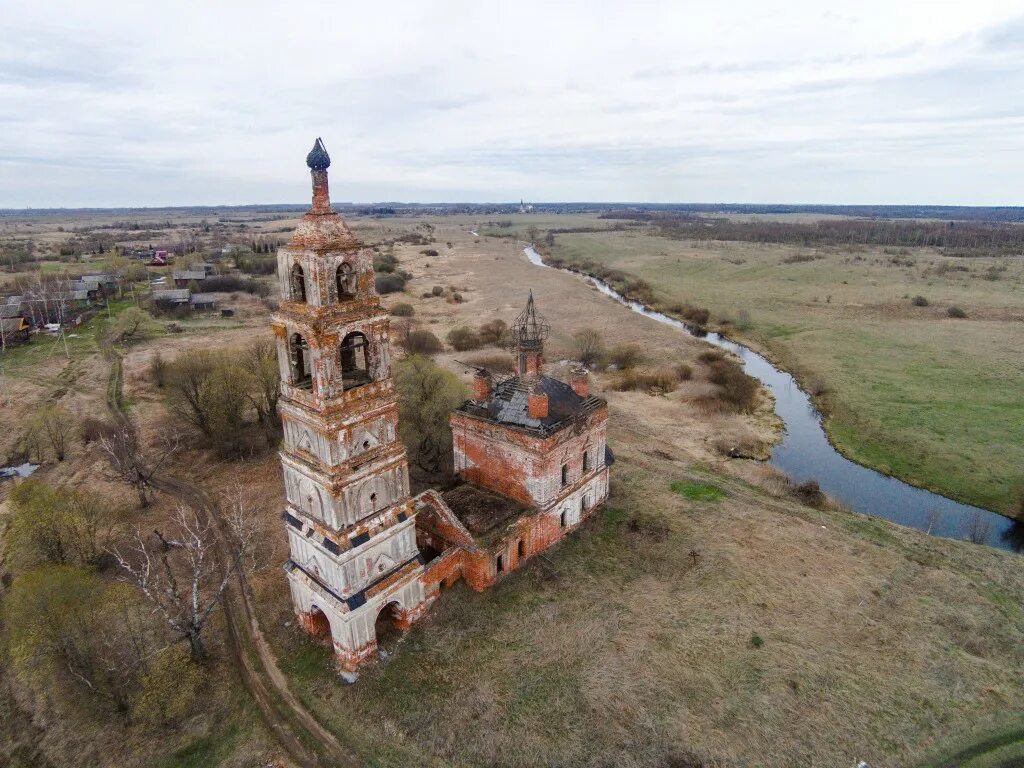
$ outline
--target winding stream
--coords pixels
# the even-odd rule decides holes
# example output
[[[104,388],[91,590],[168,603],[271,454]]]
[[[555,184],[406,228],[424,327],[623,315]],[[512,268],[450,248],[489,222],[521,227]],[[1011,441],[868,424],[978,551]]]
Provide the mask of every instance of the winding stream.
[[[990,546],[1020,552],[1024,547],[1024,525],[991,511],[954,501],[943,496],[913,486],[856,463],[840,454],[830,443],[824,430],[821,415],[791,374],[777,368],[765,357],[716,333],[708,333],[703,340],[734,353],[743,360],[745,372],[762,382],[774,395],[776,412],[785,425],[784,439],[773,450],[770,461],[796,482],[815,479],[824,492],[856,511],[929,532],[933,535],[957,539],[967,538],[970,533]],[[639,314],[692,336],[696,335],[682,322],[623,297],[603,281],[566,270],[559,270],[582,277],[597,287],[602,293]],[[531,264],[550,269],[531,245],[523,250]]]

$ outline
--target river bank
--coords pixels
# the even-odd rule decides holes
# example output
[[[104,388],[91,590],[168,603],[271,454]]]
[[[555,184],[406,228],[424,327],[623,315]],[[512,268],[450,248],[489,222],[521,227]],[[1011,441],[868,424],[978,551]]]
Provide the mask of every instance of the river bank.
[[[857,512],[883,518],[946,538],[963,538],[1001,548],[1020,551],[1022,542],[1021,524],[989,510],[965,504],[907,483],[852,461],[837,450],[828,438],[823,419],[810,397],[792,374],[774,365],[767,357],[716,332],[702,333],[685,322],[624,296],[602,280],[571,269],[564,269],[591,281],[601,292],[637,313],[691,335],[699,336],[709,343],[738,355],[744,362],[744,370],[769,389],[775,398],[776,412],[786,426],[786,435],[772,452],[770,463],[782,470],[795,482],[815,480],[822,490]],[[531,244],[523,250],[529,262],[543,268],[551,268]]]

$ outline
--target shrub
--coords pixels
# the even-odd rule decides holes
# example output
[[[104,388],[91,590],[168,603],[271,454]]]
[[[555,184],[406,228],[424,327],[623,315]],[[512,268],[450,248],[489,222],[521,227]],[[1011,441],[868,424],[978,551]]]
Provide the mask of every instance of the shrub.
[[[614,346],[608,354],[608,358],[611,363],[624,370],[633,368],[642,360],[643,356],[642,351],[639,345],[634,343],[627,343]]]
[[[726,358],[725,353],[717,349],[711,349],[700,353],[697,358],[701,363],[710,364],[720,361]]]
[[[244,292],[260,297],[268,297],[271,292],[270,286],[259,280],[251,278],[244,278],[233,275],[210,276],[202,282],[201,288],[202,292],[233,292],[237,291]]]
[[[617,391],[627,391],[638,390],[647,392],[648,394],[667,393],[675,390],[678,379],[673,369],[661,369],[654,371],[638,371],[631,369],[625,371],[613,382],[612,386]]]
[[[818,482],[814,480],[808,480],[797,485],[792,488],[792,495],[802,503],[814,507],[820,507],[824,505],[826,499],[825,495],[820,489]]]
[[[929,301],[924,297],[920,295],[916,295],[911,301],[912,305],[918,307],[924,307],[929,306]]]
[[[467,358],[466,362],[471,365],[481,367],[496,373],[512,373],[515,369],[515,362],[510,354],[498,352],[500,353],[480,354]]]
[[[590,366],[600,361],[604,356],[605,352],[602,338],[600,333],[594,329],[587,328],[576,332],[573,337],[572,349],[574,357],[585,366]]]
[[[430,355],[438,353],[443,350],[443,345],[436,335],[427,330],[411,330],[406,336],[402,342],[406,352],[411,355]]]
[[[436,249],[424,249],[419,252],[426,256],[431,258],[436,257],[440,254]]]
[[[158,350],[154,354],[150,364],[150,375],[153,382],[158,388],[162,388],[166,381],[168,366],[167,362]]]
[[[506,343],[508,339],[508,328],[506,323],[500,319],[496,319],[482,324],[479,330],[479,335],[481,343],[485,345],[502,345]]]
[[[746,374],[738,363],[730,359],[722,359],[711,364],[708,380],[720,387],[720,399],[737,411],[746,412],[752,411],[755,404],[758,387],[757,381]]]
[[[410,304],[401,302],[394,305],[390,310],[391,315],[398,317],[410,317],[414,315],[414,307]]]
[[[477,349],[481,346],[480,338],[474,330],[466,326],[459,326],[450,331],[447,336],[448,341],[454,350],[459,351],[467,351]]]
[[[103,437],[108,437],[117,430],[116,426],[102,419],[90,416],[85,418],[80,422],[79,429],[79,433],[83,443],[87,445],[92,443]]]
[[[277,260],[275,256],[247,255],[235,257],[235,263],[237,268],[242,271],[249,274],[266,276],[276,273],[277,269]]]
[[[375,254],[373,258],[373,267],[375,272],[382,273],[394,273],[398,264],[398,259],[392,254],[386,252],[381,254]]]
[[[679,363],[674,366],[674,370],[679,381],[687,381],[693,378],[693,370],[690,365],[683,363]]]
[[[453,292],[451,298],[453,303],[462,303],[463,299],[462,293],[457,292]]]
[[[377,293],[383,295],[404,291],[406,280],[401,275],[392,273],[378,273],[375,278],[375,286]]]
[[[967,314],[963,309],[958,306],[950,306],[947,310],[947,316],[951,318],[966,318]]]
[[[444,292],[443,286],[436,285],[431,288],[431,294],[436,297],[442,296]]]
[[[759,648],[763,647],[764,641],[756,632],[751,635],[750,643],[753,648]]]

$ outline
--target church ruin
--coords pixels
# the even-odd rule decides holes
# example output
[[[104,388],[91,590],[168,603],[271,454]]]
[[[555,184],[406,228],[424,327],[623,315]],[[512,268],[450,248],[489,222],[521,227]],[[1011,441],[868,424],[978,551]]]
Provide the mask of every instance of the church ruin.
[[[312,175],[313,203],[287,245],[277,252],[282,302],[272,321],[282,382],[279,408],[284,432],[281,457],[287,504],[283,515],[291,554],[285,565],[295,609],[306,632],[331,643],[341,668],[349,674],[377,652],[378,634],[390,628],[402,631],[424,615],[441,590],[461,579],[480,591],[571,532],[607,498],[606,401],[590,394],[586,370],[575,368],[569,384],[543,374],[543,343],[548,331],[531,297],[512,327],[517,372],[500,379],[481,369],[474,376],[472,397],[451,415],[455,469],[463,483],[451,490],[410,495],[407,455],[398,435],[398,401],[392,377],[388,315],[375,291],[372,252],[357,240],[330,204],[327,171],[331,161],[319,138],[306,159]]]

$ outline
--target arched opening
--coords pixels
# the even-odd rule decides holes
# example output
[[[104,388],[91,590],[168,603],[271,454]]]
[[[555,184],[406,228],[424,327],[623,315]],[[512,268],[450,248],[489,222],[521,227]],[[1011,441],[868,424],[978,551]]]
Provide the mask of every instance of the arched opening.
[[[294,386],[305,388],[312,388],[312,374],[310,350],[307,342],[300,334],[296,333],[291,336],[290,346],[291,382]]]
[[[338,266],[336,273],[336,285],[338,298],[343,299],[352,298],[355,294],[355,276],[351,265],[346,262]]]
[[[502,555],[498,555],[496,559],[496,569],[497,573],[502,573],[504,570],[504,563]]]
[[[290,296],[292,301],[299,302],[306,302],[306,291],[303,267],[296,262],[291,268],[290,279]]]
[[[584,473],[590,470],[589,456],[588,452],[585,450],[582,455],[582,467]]]
[[[525,559],[526,553],[524,541],[521,540],[518,542],[517,553],[518,560],[522,560]]]
[[[343,389],[347,390],[370,382],[370,367],[369,344],[366,336],[360,332],[353,332],[343,338],[340,348],[340,353]]]
[[[560,516],[560,527],[565,529],[567,522],[567,513],[564,509]]]
[[[313,638],[323,641],[327,641],[331,639],[331,629],[329,621],[324,613],[316,606],[312,606],[310,610],[306,624],[307,631]]]
[[[389,656],[395,651],[402,632],[400,625],[401,617],[399,604],[395,602],[390,602],[381,609],[376,619],[374,628],[378,651],[382,658]]]

